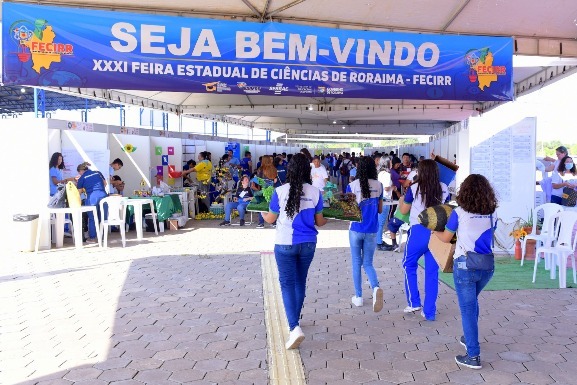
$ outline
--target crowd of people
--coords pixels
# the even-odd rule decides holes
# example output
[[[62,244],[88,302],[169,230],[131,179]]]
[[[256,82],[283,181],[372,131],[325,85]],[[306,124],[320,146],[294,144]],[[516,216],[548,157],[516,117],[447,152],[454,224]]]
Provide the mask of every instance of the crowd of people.
[[[351,153],[312,156],[306,148],[294,155],[278,154],[261,156],[253,171],[251,155],[248,151],[240,162],[228,163],[229,167],[234,164],[242,178],[231,202],[226,205],[226,216],[221,226],[230,225],[231,210],[238,209],[243,226],[246,207],[257,191],[252,178],[257,175],[275,187],[268,211],[261,214],[258,227],[266,222],[276,227],[274,250],[282,296],[290,331],[286,344],[287,349],[296,349],[306,337],[299,323],[306,293],[306,281],[309,268],[314,258],[318,229],[328,223],[323,214],[323,194],[326,183],[331,179],[345,193],[354,194],[362,214],[362,221],[350,223],[349,234],[352,274],[352,306],[363,307],[363,270],[371,287],[373,312],[379,312],[383,309],[384,295],[373,261],[376,250],[399,250],[395,235],[402,223],[408,223],[409,229],[403,258],[400,266],[404,271],[404,290],[408,305],[402,310],[406,313],[419,312],[425,321],[435,321],[437,313],[436,302],[438,294],[438,266],[429,249],[429,240],[433,235],[443,242],[449,242],[457,234],[454,274],[457,297],[462,318],[463,335],[459,340],[467,352],[454,358],[458,365],[475,369],[481,368],[478,334],[479,294],[492,277],[493,270],[474,270],[466,268],[466,261],[469,251],[491,259],[491,241],[496,222],[493,216],[498,203],[489,181],[481,175],[469,175],[456,197],[459,208],[452,212],[444,232],[433,232],[419,223],[418,216],[424,209],[447,202],[450,196],[447,185],[440,181],[438,164],[433,160],[415,157],[405,152],[400,158],[394,153],[362,156]],[[424,301],[420,297],[417,274],[418,260],[424,256],[425,262]],[[383,237],[385,228],[389,230],[392,244],[386,244]],[[231,158],[223,157],[223,166]]]
[[[223,187],[232,197],[225,206],[225,216],[221,226],[230,226],[232,210],[238,210],[241,226],[245,225],[245,214],[249,203],[258,196],[263,183],[274,187],[268,211],[260,212],[257,228],[263,228],[265,221],[276,228],[274,251],[283,301],[290,330],[286,349],[296,349],[306,337],[299,324],[305,297],[307,273],[315,255],[318,229],[328,222],[323,216],[325,185],[331,180],[344,193],[354,194],[362,215],[361,222],[351,222],[349,226],[349,241],[351,257],[351,302],[354,307],[363,307],[363,270],[372,291],[372,310],[377,313],[383,309],[384,295],[373,261],[376,251],[399,251],[396,235],[399,227],[406,223],[409,227],[404,255],[400,266],[404,271],[404,290],[407,302],[404,313],[419,312],[425,321],[434,321],[437,313],[436,304],[438,293],[438,265],[428,247],[432,235],[447,243],[457,234],[454,268],[455,287],[462,318],[463,334],[459,341],[466,347],[466,354],[454,357],[458,365],[475,369],[481,368],[480,349],[478,338],[479,294],[492,277],[494,271],[467,269],[467,256],[471,252],[492,258],[491,249],[492,234],[497,222],[493,217],[497,204],[494,191],[485,177],[475,174],[466,178],[455,198],[460,207],[453,211],[443,232],[433,232],[419,223],[418,216],[425,209],[447,202],[450,196],[447,186],[440,181],[438,164],[433,160],[404,153],[400,158],[394,153],[365,156],[349,153],[313,156],[304,148],[297,154],[281,154],[263,155],[254,166],[251,153],[247,150],[242,159],[236,159],[230,150],[219,159],[218,166],[214,168],[209,151],[198,154],[198,162],[189,161],[182,172],[183,182],[213,187],[215,178],[233,181],[235,188]],[[115,193],[122,193],[123,183],[114,173],[122,167],[122,161],[116,158],[110,165],[110,181],[106,180],[100,171],[92,171],[86,163],[77,166],[78,177],[64,179],[61,172],[64,167],[62,154],[55,153],[50,162],[50,194],[54,194],[59,183],[74,181],[86,195],[86,204],[98,206],[99,201],[107,195],[107,183],[111,184]],[[567,173],[575,174],[575,167],[566,153],[558,155],[558,171],[561,178]],[[425,260],[424,301],[420,296],[417,274],[418,262],[423,255]],[[94,218],[88,218],[89,241],[95,242]],[[391,244],[384,241],[387,228]],[[223,191],[217,191],[214,200],[222,196]]]

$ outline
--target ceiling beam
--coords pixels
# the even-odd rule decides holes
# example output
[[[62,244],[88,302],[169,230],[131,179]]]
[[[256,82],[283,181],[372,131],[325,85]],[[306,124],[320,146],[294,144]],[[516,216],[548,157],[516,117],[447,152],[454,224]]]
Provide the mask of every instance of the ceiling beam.
[[[271,0],[266,0],[266,2],[265,6],[261,15],[261,17],[260,21],[263,22],[264,22],[267,15]]]
[[[262,15],[258,9],[248,0],[242,0],[242,1],[255,15],[256,16],[260,17],[262,21]]]
[[[472,0],[466,0],[445,24],[441,29],[442,31],[446,31],[453,22],[462,12],[467,6],[470,2]]]
[[[539,90],[546,86],[558,81],[566,77],[577,73],[577,66],[573,66],[565,65],[567,66],[546,67],[537,73],[515,84],[515,97],[517,98],[521,96],[526,95]],[[482,104],[480,111],[482,113],[489,111],[507,102],[486,102]]]

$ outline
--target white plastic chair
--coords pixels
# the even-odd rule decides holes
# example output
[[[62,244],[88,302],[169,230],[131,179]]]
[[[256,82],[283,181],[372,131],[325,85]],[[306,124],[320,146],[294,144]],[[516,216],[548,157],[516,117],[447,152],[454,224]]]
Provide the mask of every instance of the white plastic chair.
[[[531,215],[533,219],[533,225],[531,233],[526,236],[521,242],[522,249],[521,266],[523,266],[526,253],[526,246],[527,240],[536,240],[536,247],[546,246],[544,242],[550,237],[548,231],[547,225],[552,217],[563,210],[563,206],[552,203],[545,203],[532,209]],[[542,211],[543,219],[543,225],[540,234],[537,234],[537,224],[539,211]],[[550,258],[545,258],[545,269],[549,271],[550,265]]]
[[[559,266],[559,288],[566,288],[566,281],[567,259],[569,255],[571,255],[573,270],[573,280],[577,285],[577,273],[574,252],[577,242],[577,236],[572,240],[574,227],[577,222],[577,212],[571,211],[562,211],[549,219],[548,226],[549,234],[553,235],[557,235],[552,244],[537,248],[533,276],[533,283],[535,283],[537,267],[540,260],[540,254],[548,253],[556,257],[551,259],[551,279],[555,279],[556,271],[556,267]],[[552,238],[543,241],[549,243]]]
[[[52,243],[56,243],[55,238],[56,231],[54,227],[55,227],[56,222],[55,215],[51,215],[50,218],[51,231],[51,235]],[[66,234],[70,234],[74,242],[74,229],[73,224],[71,219],[66,216],[64,220],[64,225],[68,224],[69,226],[69,233],[64,233]]]
[[[126,198],[119,196],[111,196],[102,199],[100,202],[100,211],[104,218],[104,205],[108,205],[108,214],[107,219],[103,219],[101,222],[101,231],[104,235],[103,240],[103,246],[107,248],[108,234],[110,226],[118,226],[120,231],[123,247],[125,247],[126,240],[125,213],[126,209],[124,203]],[[106,225],[106,231],[104,230]]]

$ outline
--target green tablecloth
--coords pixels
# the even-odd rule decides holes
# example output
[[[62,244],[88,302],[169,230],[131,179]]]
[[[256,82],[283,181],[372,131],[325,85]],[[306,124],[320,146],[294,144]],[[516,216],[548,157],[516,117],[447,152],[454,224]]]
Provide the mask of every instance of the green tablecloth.
[[[162,197],[159,196],[145,197],[132,196],[128,199],[151,199],[154,201],[155,211],[158,217],[158,221],[164,221],[171,217],[171,215],[175,213],[182,212],[182,206],[178,195],[166,195]],[[149,205],[143,205],[143,216],[151,211]],[[128,206],[127,209],[128,215],[130,216],[134,214],[134,210],[133,206]]]

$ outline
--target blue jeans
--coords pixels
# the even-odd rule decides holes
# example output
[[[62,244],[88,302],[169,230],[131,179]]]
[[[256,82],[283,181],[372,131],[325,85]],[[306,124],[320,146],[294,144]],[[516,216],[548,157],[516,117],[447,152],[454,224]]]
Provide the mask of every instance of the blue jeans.
[[[100,207],[99,206],[100,200],[107,196],[106,192],[97,190],[89,194],[85,202],[85,206],[97,206],[97,212],[99,221],[101,220],[103,215],[100,211]],[[90,210],[88,213],[88,229],[90,238],[96,238],[97,236],[95,222],[93,213]]]
[[[342,174],[340,175],[342,192],[343,194],[346,193],[346,189],[349,183],[349,175],[342,175]]]
[[[389,214],[390,206],[388,205],[383,205],[382,212],[382,213],[378,215],[378,225],[376,241],[377,244],[380,245],[383,243],[383,231]]]
[[[428,246],[432,231],[419,224],[411,226],[408,235],[404,256],[402,263],[405,273],[404,286],[408,305],[412,307],[421,307],[421,301],[418,287],[417,276],[418,261],[421,256],[425,255],[425,297],[423,311],[427,320],[435,320],[436,312],[436,301],[438,293],[438,275],[439,267],[431,253]]]
[[[555,203],[561,205],[562,203],[562,197],[552,195],[551,198],[551,203]]]
[[[494,271],[472,270],[467,270],[466,265],[466,256],[460,256],[454,260],[453,274],[456,292],[461,314],[463,331],[467,349],[467,354],[471,357],[476,357],[480,355],[480,346],[478,340],[478,322],[479,312],[478,295],[492,278]]]
[[[237,209],[239,214],[239,217],[242,221],[244,218],[247,205],[248,206],[249,202],[241,201],[243,202],[228,202],[225,207],[225,221],[229,221],[230,223],[231,214],[232,210]]]
[[[293,245],[275,245],[274,252],[279,274],[279,281],[286,314],[290,330],[292,330],[299,325],[299,320],[305,297],[306,285],[308,270],[313,259],[317,243],[309,242]]]
[[[373,258],[376,246],[377,233],[362,233],[350,230],[349,231],[349,237],[352,260],[352,274],[355,292],[356,297],[362,297],[362,289],[361,266],[362,266],[368,278],[372,288],[379,287],[379,283],[376,272],[373,266]]]

